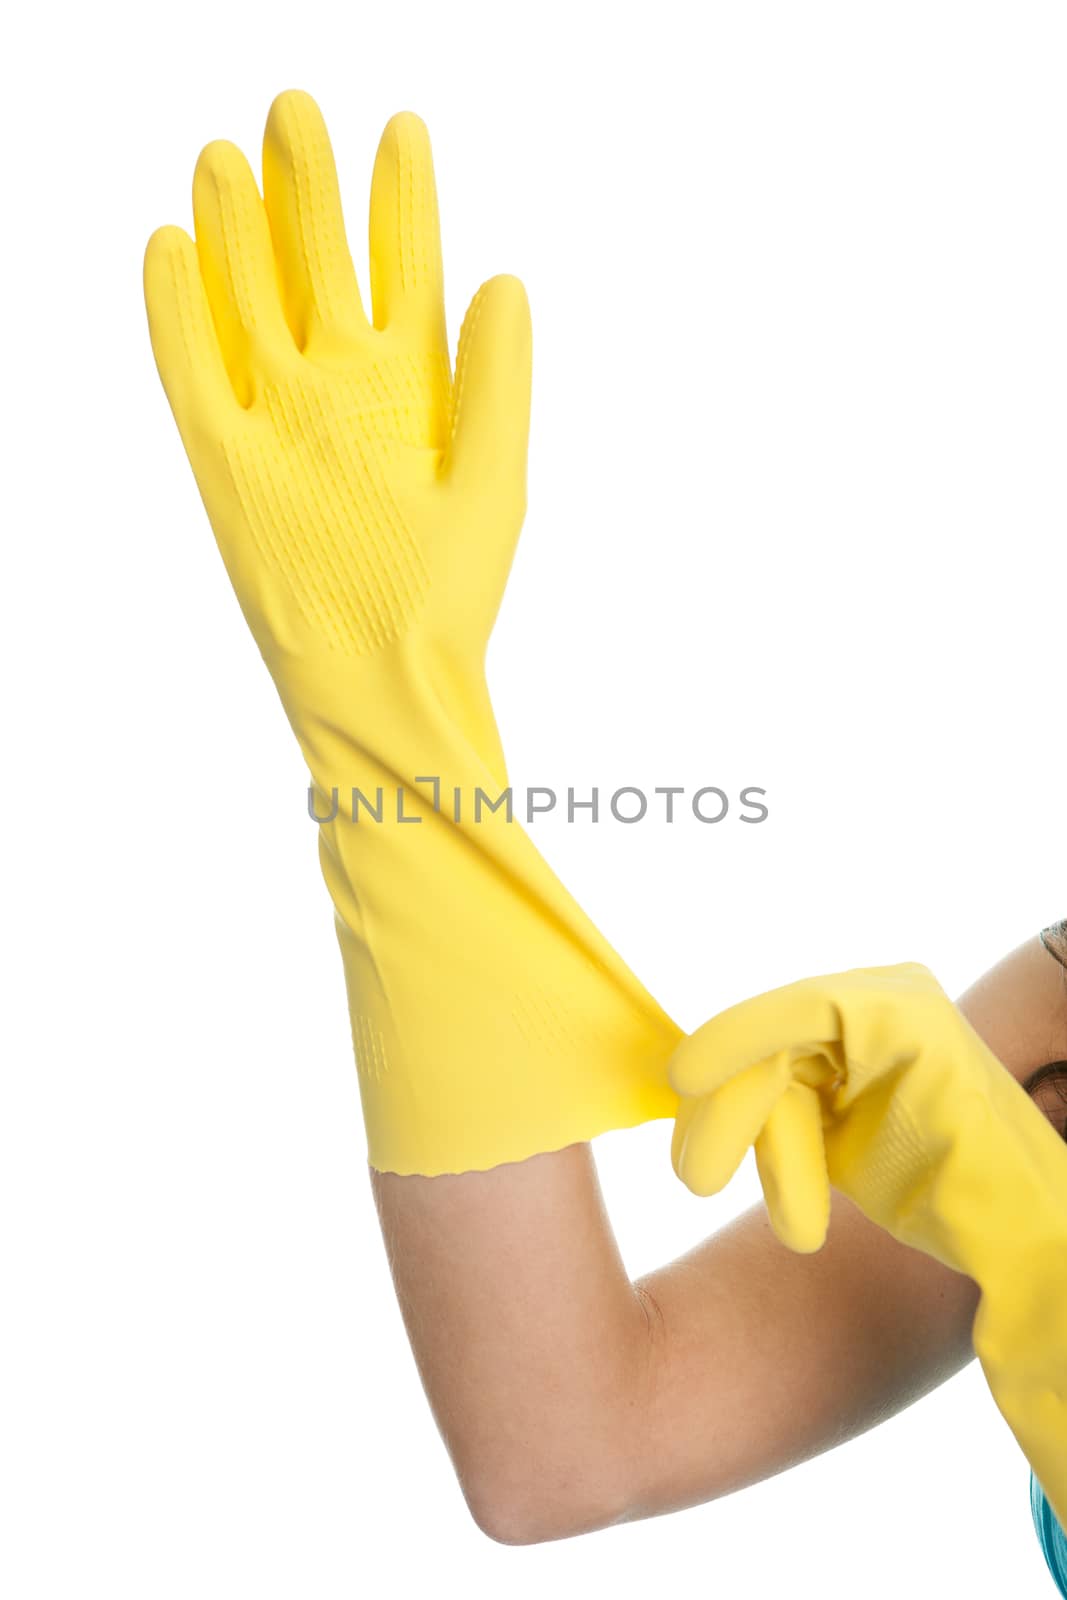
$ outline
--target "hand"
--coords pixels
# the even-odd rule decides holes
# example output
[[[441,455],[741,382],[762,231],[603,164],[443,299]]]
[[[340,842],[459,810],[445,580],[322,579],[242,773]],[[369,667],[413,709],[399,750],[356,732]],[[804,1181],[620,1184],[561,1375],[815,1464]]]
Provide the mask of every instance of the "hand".
[[[702,1195],[719,1191],[727,1182],[752,1144],[772,1225],[783,1242],[796,1251],[817,1251],[825,1239],[833,1183],[875,1221],[903,1240],[942,1257],[956,1255],[923,1203],[926,1188],[948,1164],[969,1155],[975,1137],[1001,1102],[1031,1123],[1045,1122],[924,966],[905,964],[803,980],[731,1007],[683,1041],[672,1060],[669,1077],[681,1097],[672,1150],[675,1169],[690,1189]]]
[[[371,322],[364,310],[345,235],[333,155],[320,111],[308,95],[290,91],[274,101],[265,132],[263,199],[241,151],[222,141],[208,145],[197,162],[193,190],[196,243],[175,226],[156,231],[145,254],[145,289],[152,340],[159,370],[234,588],[300,737],[304,726],[380,683],[417,672],[427,651],[444,656],[451,715],[474,715],[470,733],[502,776],[503,763],[481,685],[481,664],[523,518],[532,336],[525,292],[511,276],[492,279],[477,292],[464,323],[453,382],[447,345],[435,180],[427,130],[414,114],[400,113],[386,127],[375,162],[370,203]]]

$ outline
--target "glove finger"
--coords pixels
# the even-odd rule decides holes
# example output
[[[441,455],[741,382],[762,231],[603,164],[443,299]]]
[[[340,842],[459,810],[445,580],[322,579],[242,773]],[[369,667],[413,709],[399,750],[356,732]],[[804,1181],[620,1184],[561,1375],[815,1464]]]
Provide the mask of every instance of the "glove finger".
[[[347,241],[334,156],[322,114],[311,96],[301,91],[285,91],[274,100],[267,119],[263,148],[264,198],[288,321],[299,348],[312,355],[322,339],[335,343],[369,332]]]
[[[715,1093],[693,1102],[676,1150],[672,1148],[675,1172],[693,1193],[706,1197],[718,1192],[729,1183],[789,1083],[789,1058],[784,1055],[757,1064],[724,1083]]]
[[[457,357],[451,437],[445,470],[451,479],[473,495],[487,494],[504,504],[514,498],[514,534],[516,538],[525,507],[526,473],[532,368],[532,333],[528,301],[523,285],[516,277],[500,275],[483,284],[470,304],[461,332]]]
[[[382,134],[372,176],[369,236],[373,316],[376,329],[399,328],[416,336],[421,348],[447,357],[442,263],[437,195],[429,136],[425,124],[414,113],[402,112],[391,118]]]
[[[778,1238],[790,1249],[803,1254],[819,1250],[825,1241],[830,1215],[830,1186],[823,1141],[821,1100],[817,1091],[794,1079],[776,1103],[755,1142],[756,1163],[771,1224]]]
[[[672,1087],[681,1095],[709,1094],[743,1068],[789,1049],[813,1056],[820,1054],[820,1047],[840,1040],[841,1020],[830,993],[820,986],[833,980],[803,980],[745,1001],[718,1014],[681,1041],[670,1062],[669,1075]]]
[[[697,1110],[703,1103],[700,1098],[679,1100],[672,1133],[671,1157],[673,1168],[677,1176],[681,1177],[681,1161],[690,1125]]]
[[[195,243],[182,229],[168,225],[155,231],[147,243],[144,261],[144,291],[152,346],[160,376],[182,437],[188,449],[196,424],[213,426],[232,412],[235,421],[240,415],[235,394],[227,374],[200,271]]]
[[[250,405],[262,383],[263,369],[295,353],[295,346],[284,315],[266,213],[253,176],[244,155],[230,142],[216,140],[202,151],[194,173],[193,204],[197,246],[202,273],[226,365],[241,401]]]

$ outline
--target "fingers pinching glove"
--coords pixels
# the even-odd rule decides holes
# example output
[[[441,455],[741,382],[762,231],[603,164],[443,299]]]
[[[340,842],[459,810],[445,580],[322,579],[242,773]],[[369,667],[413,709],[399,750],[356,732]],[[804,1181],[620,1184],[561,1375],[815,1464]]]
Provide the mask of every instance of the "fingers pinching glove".
[[[826,1238],[831,1184],[894,1237],[973,1279],[982,1292],[972,1338],[991,1391],[1060,1520],[1067,1526],[1067,1147],[1038,1107],[984,1044],[926,967],[905,964],[800,981],[732,1007],[681,1041],[669,1072],[680,1099],[673,1146],[674,1169],[694,1193],[711,1195],[726,1184],[752,1144],[770,1216],[777,1235],[793,1250],[816,1251]]]
[[[305,93],[283,93],[272,107],[264,139],[262,196],[244,157],[229,143],[209,144],[195,168],[195,242],[176,227],[158,230],[145,253],[145,292],[156,361],[232,585],[281,698],[313,781],[322,868],[336,911],[372,1165],[397,1172],[435,1173],[488,1167],[674,1112],[665,1064],[679,1032],[564,889],[510,813],[505,762],[484,675],[485,653],[525,511],[532,340],[526,294],[516,278],[494,277],[478,291],[464,321],[453,375],[446,336],[436,191],[427,130],[413,114],[396,116],[385,129],[374,167],[370,212],[370,307],[362,302],[346,240],[333,157],[319,109]]]

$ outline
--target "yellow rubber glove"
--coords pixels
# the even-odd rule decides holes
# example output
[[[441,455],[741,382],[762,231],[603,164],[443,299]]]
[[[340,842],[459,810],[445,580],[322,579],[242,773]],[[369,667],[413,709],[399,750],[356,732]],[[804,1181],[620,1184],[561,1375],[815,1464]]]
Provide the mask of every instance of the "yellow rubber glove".
[[[489,1167],[675,1112],[665,1066],[679,1032],[576,904],[504,808],[473,816],[477,789],[496,802],[508,780],[485,680],[484,656],[524,514],[532,338],[525,291],[514,277],[494,277],[477,292],[463,325],[453,380],[446,337],[436,191],[427,131],[417,116],[400,114],[385,129],[374,168],[370,209],[371,323],[364,311],[347,245],[332,153],[319,109],[305,93],[287,92],[273,104],[265,131],[262,199],[245,157],[229,143],[209,144],[196,165],[193,193],[196,242],[173,226],[154,233],[145,257],[145,293],[156,361],[236,595],[277,688],[313,779],[317,816],[338,815],[320,830],[320,860],[337,913],[371,1161],[378,1169],[429,1174]]]
[[[1067,1524],[1067,1147],[1018,1082],[999,1063],[924,966],[905,964],[800,981],[728,1009],[682,1042],[671,1064],[671,1080],[682,1098],[672,1147],[676,1172],[692,1191],[706,1196],[724,1186],[753,1142],[771,1221],[779,1237],[793,1250],[815,1251],[826,1237],[831,1183],[894,1237],[973,1279],[982,1292],[972,1337],[993,1395],[1062,1524]]]

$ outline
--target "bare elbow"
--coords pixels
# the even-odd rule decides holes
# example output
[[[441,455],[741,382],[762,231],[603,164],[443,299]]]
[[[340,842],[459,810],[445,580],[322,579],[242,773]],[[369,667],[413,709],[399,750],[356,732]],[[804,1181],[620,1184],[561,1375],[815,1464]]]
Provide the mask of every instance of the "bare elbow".
[[[504,1497],[493,1494],[478,1496],[467,1494],[465,1498],[471,1517],[480,1532],[495,1543],[507,1546],[520,1546],[546,1542],[560,1535],[535,1525],[535,1520],[520,1506],[509,1503]]]
[[[478,1529],[496,1543],[509,1546],[526,1546],[550,1542],[588,1533],[627,1520],[631,1514],[629,1498],[613,1473],[605,1474],[596,1470],[574,1471],[552,1471],[543,1463],[529,1460],[524,1469],[495,1477],[492,1482],[461,1483],[468,1509]]]
[[[586,1375],[562,1388],[558,1383],[546,1386],[543,1404],[512,1404],[479,1416],[476,1426],[447,1440],[470,1515],[481,1532],[498,1544],[512,1546],[542,1544],[600,1530],[648,1514],[647,1401],[650,1364],[648,1355],[649,1315],[642,1291],[635,1338],[619,1339],[616,1362],[602,1364],[600,1371],[578,1367]]]

